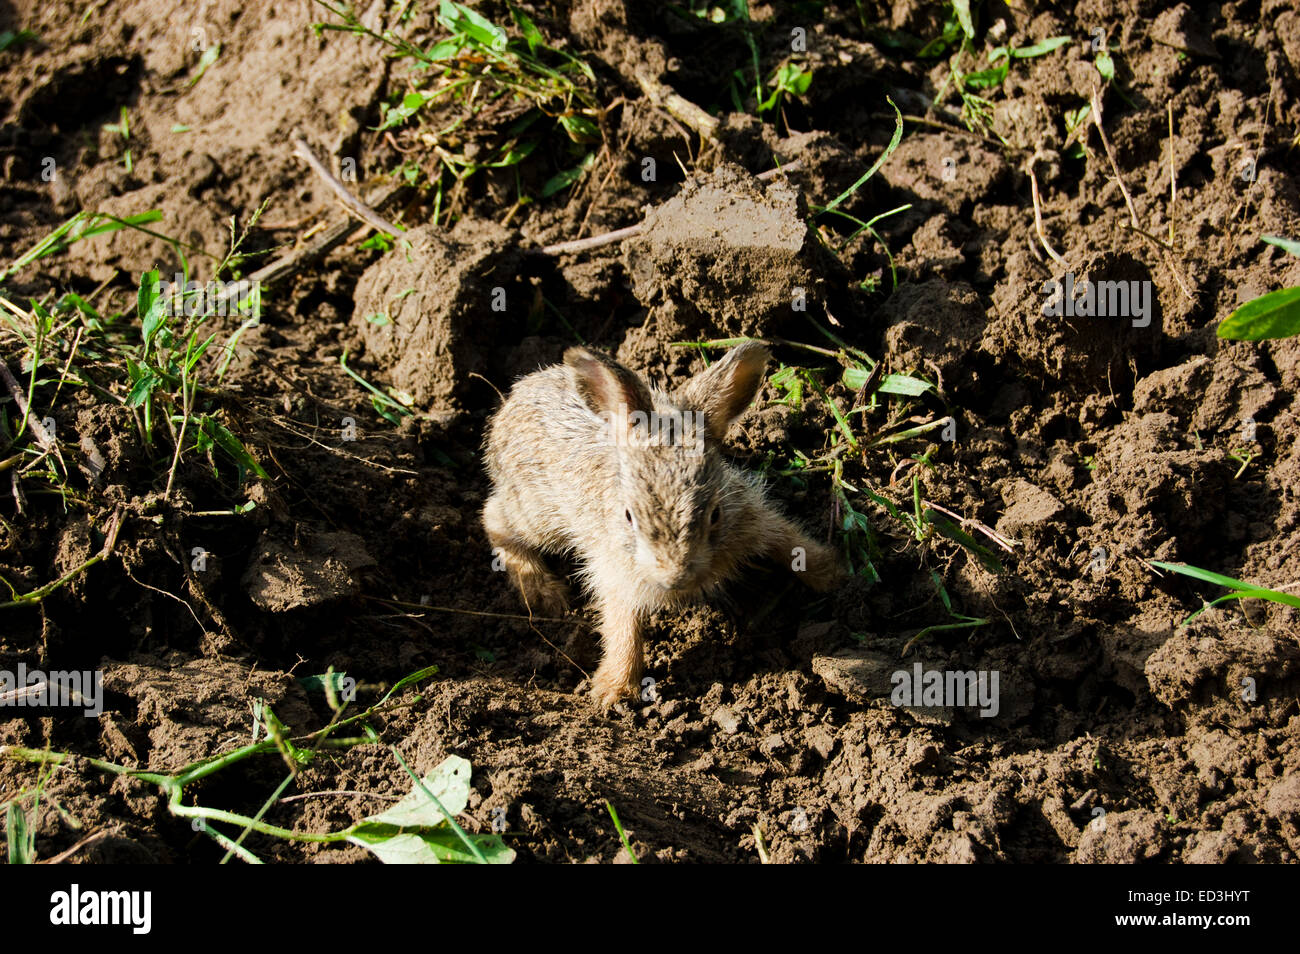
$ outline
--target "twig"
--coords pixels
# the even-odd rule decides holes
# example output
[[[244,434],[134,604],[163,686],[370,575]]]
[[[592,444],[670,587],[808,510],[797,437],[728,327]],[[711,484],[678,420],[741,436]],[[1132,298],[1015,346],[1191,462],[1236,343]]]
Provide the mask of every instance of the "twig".
[[[1161,251],[1163,259],[1170,269],[1175,281],[1186,298],[1190,301],[1195,301],[1194,296],[1185,283],[1174,261],[1174,249],[1159,238],[1128,222],[1127,227],[1132,231],[1155,244]]]
[[[105,830],[100,830],[80,840],[76,844],[57,855],[45,860],[39,863],[46,864],[62,864],[79,851],[108,837],[109,832]]]
[[[1175,242],[1175,222],[1177,193],[1176,186],[1176,178],[1174,162],[1174,129],[1172,111],[1172,100],[1168,100],[1167,105],[1169,136],[1169,166],[1170,178],[1169,243],[1172,247]]]
[[[338,246],[361,226],[360,222],[350,217],[330,227],[311,243],[286,254],[250,274],[247,280],[254,285],[270,283],[297,272]],[[383,208],[397,195],[407,188],[406,184],[395,183],[370,195],[370,205],[377,208]],[[237,293],[235,285],[230,285],[217,296],[217,302],[225,301]]]
[[[1069,267],[1065,259],[1054,250],[1048,241],[1045,232],[1042,218],[1040,193],[1035,171],[1035,164],[1039,157],[1037,152],[1029,161],[1027,168],[1031,181],[1032,196],[1034,209],[1035,229],[1041,244],[1050,257],[1062,267],[1068,271]]]
[[[1102,124],[1101,106],[1098,87],[1094,87],[1091,97],[1091,117],[1099,133],[1105,151],[1119,187],[1122,193],[1129,211],[1132,224],[1135,228],[1140,228],[1139,220],[1130,194],[1120,173],[1114,152]]]
[[[535,250],[535,254],[552,255],[558,255],[574,253],[600,247],[640,235],[645,230],[644,222],[606,233],[586,238],[557,243]]]
[[[539,248],[527,250],[530,254],[555,255],[572,254],[616,243],[642,234],[646,224],[642,222],[621,229],[585,238],[556,243]],[[800,169],[803,165],[802,160],[794,160],[781,166],[756,174],[755,178],[761,181],[769,181],[779,175]]]
[[[796,159],[782,166],[777,167],[756,175],[756,178],[761,181],[768,181],[781,175],[802,169],[804,164],[801,159]]]
[[[0,374],[15,403],[30,427],[38,443],[45,452],[54,454],[66,471],[66,465],[56,442],[46,429],[38,417],[30,413],[26,395],[18,381],[10,371],[6,362],[0,360]]]
[[[672,116],[689,126],[703,138],[715,141],[719,121],[698,106],[682,97],[669,87],[659,83],[642,73],[637,73],[636,79],[644,94],[654,105],[663,107]]]
[[[922,497],[921,503],[956,520],[964,527],[972,527],[985,535],[999,546],[1009,553],[1014,553],[1014,542],[978,521],[972,518],[966,518],[944,507]]]
[[[315,174],[331,188],[349,211],[377,230],[394,236],[402,234],[403,230],[389,222],[351,193],[320,161],[299,133],[295,132],[292,137],[295,154],[305,160]]]

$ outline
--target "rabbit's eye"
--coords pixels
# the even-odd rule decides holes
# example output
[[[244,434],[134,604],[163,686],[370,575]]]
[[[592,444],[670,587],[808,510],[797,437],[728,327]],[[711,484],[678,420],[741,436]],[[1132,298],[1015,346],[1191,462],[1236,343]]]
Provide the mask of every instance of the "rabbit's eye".
[[[625,509],[625,516],[628,523],[634,525],[634,519],[630,509]]]
[[[720,506],[715,506],[712,511],[709,519],[710,525],[716,525],[720,519]]]

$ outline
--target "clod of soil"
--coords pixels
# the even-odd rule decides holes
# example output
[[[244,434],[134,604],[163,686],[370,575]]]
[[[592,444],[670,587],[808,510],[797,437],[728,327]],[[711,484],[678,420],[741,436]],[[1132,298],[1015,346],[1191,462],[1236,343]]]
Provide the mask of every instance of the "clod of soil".
[[[450,411],[459,407],[471,374],[486,372],[491,351],[500,341],[505,327],[525,311],[533,298],[519,283],[520,254],[515,233],[489,222],[464,221],[449,234],[433,225],[420,226],[398,238],[395,248],[366,270],[357,283],[352,323],[366,345],[366,356],[383,370],[385,382],[400,393],[399,399],[435,411]]]
[[[810,238],[799,194],[782,181],[764,185],[736,166],[727,166],[688,184],[679,194],[647,214],[644,234],[627,246],[625,257],[636,298],[655,309],[656,333],[668,340],[705,334],[714,337],[745,335],[758,336],[777,332],[820,296],[822,267],[816,243]]]

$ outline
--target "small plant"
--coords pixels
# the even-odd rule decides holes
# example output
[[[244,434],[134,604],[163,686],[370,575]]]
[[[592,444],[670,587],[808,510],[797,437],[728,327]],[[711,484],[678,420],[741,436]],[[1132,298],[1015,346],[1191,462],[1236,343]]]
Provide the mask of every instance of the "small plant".
[[[1235,309],[1220,325],[1217,332],[1218,337],[1229,340],[1254,341],[1285,338],[1300,334],[1300,287],[1292,287],[1267,293]],[[1300,242],[1275,236],[1262,236],[1262,241],[1283,249],[1292,255],[1300,256]]]
[[[304,767],[312,762],[323,749],[345,749],[378,741],[379,735],[369,723],[370,718],[418,702],[388,702],[400,690],[431,677],[438,669],[430,666],[397,681],[375,704],[352,716],[342,716],[349,702],[337,692],[341,682],[331,670],[318,679],[334,715],[324,728],[305,737],[292,738],[267,705],[256,706],[255,741],[222,755],[203,759],[169,773],[140,770],[92,758],[78,760],[97,770],[156,786],[166,799],[169,813],[188,820],[194,829],[212,838],[227,851],[221,863],[235,857],[252,864],[262,863],[243,843],[251,832],[301,843],[352,843],[367,848],[385,863],[511,863],[516,855],[497,834],[469,835],[455,820],[467,807],[470,789],[470,763],[451,755],[422,778],[414,774],[395,747],[390,750],[414,783],[410,791],[390,809],[333,832],[300,832],[261,821]],[[254,817],[185,802],[199,782],[251,757],[278,753],[290,771]],[[72,753],[0,745],[0,756],[45,767],[43,771],[72,763]],[[14,840],[30,860],[33,834],[24,822],[15,822],[11,802],[7,812],[12,861]],[[355,725],[364,734],[347,738],[335,738],[336,730]],[[215,824],[234,826],[238,833],[235,837],[218,829]]]
[[[519,167],[557,126],[565,135],[574,164],[547,180],[540,193],[546,198],[577,182],[593,162],[592,146],[601,142],[600,109],[593,93],[595,75],[582,59],[548,45],[535,23],[519,7],[509,4],[514,34],[455,0],[440,0],[436,20],[449,34],[426,46],[390,30],[378,33],[366,26],[349,6],[315,0],[340,21],[314,24],[315,31],[341,31],[376,40],[391,50],[390,57],[413,62],[406,90],[385,107],[379,132],[432,122],[435,108],[457,103],[462,107],[455,116],[423,137],[431,142],[440,172],[429,178],[435,192],[434,219],[449,213],[463,183],[478,171]],[[460,141],[470,120],[489,116],[504,124],[494,146],[485,151]],[[419,166],[407,162],[400,171],[409,183],[419,174]],[[518,205],[533,201],[521,193]],[[452,191],[448,194],[445,179],[450,179]]]
[[[1291,607],[1300,608],[1300,597],[1248,583],[1220,574],[1185,564],[1156,561],[1147,561],[1150,566],[1175,573],[1220,586],[1230,588],[1231,592],[1208,603],[1185,619],[1181,625],[1186,625],[1202,613],[1224,602],[1233,600],[1254,599],[1262,599]]]
[[[624,830],[616,810],[610,801],[606,800],[605,803],[607,810],[612,820],[623,847],[629,858],[631,864],[639,864],[639,861],[631,846],[629,839]]]

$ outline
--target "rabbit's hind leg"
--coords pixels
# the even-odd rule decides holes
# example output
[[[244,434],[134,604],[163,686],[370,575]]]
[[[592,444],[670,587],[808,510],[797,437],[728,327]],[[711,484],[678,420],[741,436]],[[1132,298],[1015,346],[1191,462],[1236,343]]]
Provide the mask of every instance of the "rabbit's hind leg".
[[[565,583],[546,566],[541,550],[527,539],[507,518],[500,496],[494,493],[484,506],[483,521],[492,549],[494,569],[504,569],[517,586],[530,613],[561,616],[568,611],[568,589]]]

